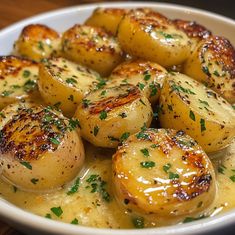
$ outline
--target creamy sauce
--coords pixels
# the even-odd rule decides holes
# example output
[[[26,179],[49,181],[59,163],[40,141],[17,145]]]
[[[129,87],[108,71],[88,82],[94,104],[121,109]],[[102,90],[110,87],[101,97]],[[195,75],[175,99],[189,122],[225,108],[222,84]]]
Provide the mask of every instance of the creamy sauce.
[[[111,157],[115,150],[108,150],[94,147],[90,144],[86,144],[86,162],[84,168],[78,177],[81,177],[80,184],[77,192],[71,195],[66,194],[74,183],[67,185],[62,189],[49,193],[43,194],[39,194],[17,190],[12,186],[0,180],[0,196],[6,199],[17,206],[25,210],[44,217],[49,214],[52,219],[70,223],[76,219],[80,225],[87,226],[105,228],[134,228],[133,221],[137,216],[121,207],[115,199],[112,191],[111,162]],[[217,195],[215,200],[207,210],[198,215],[187,215],[183,217],[170,220],[156,218],[144,217],[144,227],[155,227],[173,224],[180,223],[187,217],[211,216],[227,211],[235,207],[235,181],[235,155],[235,140],[232,145],[226,149],[215,155],[211,156],[215,169],[217,181]],[[105,189],[110,195],[110,203],[103,199],[100,192],[92,192],[91,183],[87,182],[90,176],[95,174],[98,175],[106,182]],[[58,217],[50,210],[54,207],[61,207],[63,213]],[[229,178],[234,175],[234,179]]]

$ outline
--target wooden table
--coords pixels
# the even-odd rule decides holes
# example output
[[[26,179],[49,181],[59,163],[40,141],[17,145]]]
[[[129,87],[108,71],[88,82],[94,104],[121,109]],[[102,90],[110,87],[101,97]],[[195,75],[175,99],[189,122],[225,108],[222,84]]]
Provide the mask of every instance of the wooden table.
[[[100,0],[42,0],[38,1],[26,0],[0,0],[0,16],[1,14],[0,23],[0,29],[1,29],[15,22],[34,15],[47,11],[54,10],[59,8],[71,6],[81,4],[97,2],[103,2]],[[213,11],[227,16],[235,19],[234,10],[234,1],[227,0],[223,0],[223,4],[221,7],[221,0],[196,0],[198,1],[192,0],[166,0],[163,2],[173,2],[184,5],[188,5]],[[23,235],[17,231],[4,223],[0,221],[0,235]]]

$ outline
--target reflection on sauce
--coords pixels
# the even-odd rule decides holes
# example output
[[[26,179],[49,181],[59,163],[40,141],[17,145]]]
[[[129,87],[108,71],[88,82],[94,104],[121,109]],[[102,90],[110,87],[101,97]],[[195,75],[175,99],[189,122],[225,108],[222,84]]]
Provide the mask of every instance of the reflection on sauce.
[[[107,228],[134,228],[133,219],[137,217],[129,211],[125,211],[116,201],[113,195],[111,179],[111,157],[114,151],[96,148],[88,144],[86,156],[86,163],[84,169],[79,175],[80,181],[77,192],[70,194],[68,192],[74,184],[67,185],[61,190],[46,194],[39,194],[23,192],[0,180],[0,195],[17,206],[23,209],[42,216],[70,223],[77,220],[80,225]],[[231,209],[235,207],[235,141],[230,147],[214,156],[212,160],[215,168],[218,188],[217,197],[211,206],[204,212],[203,217],[213,216]],[[185,217],[169,220],[158,218],[152,216],[144,218],[144,227],[151,227],[162,226],[180,223],[185,220]],[[62,214],[58,216],[50,210],[54,207],[62,209]],[[192,218],[190,217],[199,218],[202,214],[196,215],[187,215],[189,222]],[[107,199],[106,191],[110,197]]]

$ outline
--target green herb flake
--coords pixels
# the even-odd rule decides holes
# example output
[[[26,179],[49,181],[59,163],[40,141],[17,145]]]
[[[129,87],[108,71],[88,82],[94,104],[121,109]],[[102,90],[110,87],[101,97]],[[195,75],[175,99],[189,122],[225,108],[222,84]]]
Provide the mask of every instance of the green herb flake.
[[[125,132],[125,134],[124,132],[120,138],[121,143],[122,142],[126,140],[130,135],[130,133],[129,132]]]
[[[119,142],[120,140],[117,138],[112,136],[108,136],[108,137],[111,141],[115,141]]]
[[[56,145],[59,145],[60,143],[60,141],[56,138],[49,138],[50,142]]]
[[[23,76],[24,78],[28,78],[30,76],[31,72],[28,70],[24,70],[23,72]]]
[[[100,120],[105,120],[107,117],[107,112],[103,110],[104,111],[101,111],[99,116]]]
[[[171,167],[172,165],[169,163],[168,163],[164,165],[163,168],[164,172],[168,173],[168,171]]]
[[[26,81],[23,86],[23,90],[26,92],[29,92],[33,90],[37,87],[37,85],[36,81],[30,79]]]
[[[192,94],[194,95],[197,94],[192,91],[193,90],[187,89],[179,85],[173,84],[171,86],[172,91],[174,91],[183,92],[187,94]]]
[[[42,41],[39,41],[38,44],[38,49],[44,51],[44,46]]]
[[[206,101],[205,101],[198,99],[201,104],[206,104],[204,105],[209,106],[209,103]]]
[[[144,218],[142,217],[137,217],[132,219],[132,224],[133,222],[134,227],[139,229],[144,228]]]
[[[104,79],[98,78],[98,82],[99,81],[96,86],[96,89],[100,89],[104,87],[106,85],[106,81]]]
[[[149,147],[154,148],[156,148],[160,146],[157,144],[153,144]]]
[[[76,84],[77,82],[78,81],[73,78],[67,78],[66,81],[66,83],[71,84]]]
[[[224,172],[226,169],[227,168],[223,165],[219,165],[217,171],[218,169],[218,173],[223,174],[224,174]]]
[[[37,184],[39,180],[40,179],[32,178],[31,181],[33,184]]]
[[[173,179],[178,179],[179,177],[179,175],[177,173],[169,172],[169,179],[173,180],[171,179],[175,180]]]
[[[195,116],[193,112],[193,111],[190,110],[189,116],[194,122],[195,120]]]
[[[138,85],[137,86],[141,89],[139,90],[143,90],[145,87],[146,86],[142,83],[138,83]]]
[[[80,177],[78,177],[75,181],[73,185],[69,190],[67,193],[67,195],[71,195],[77,192],[80,185]]]
[[[229,177],[234,183],[235,181],[235,175],[233,175]]]
[[[14,84],[10,86],[12,87],[10,88],[17,89],[21,88],[21,86]]]
[[[107,92],[108,91],[104,90],[100,93],[100,96],[105,96]]]
[[[149,157],[149,150],[146,148],[142,149],[140,151],[145,157]]]
[[[30,163],[25,161],[23,161],[19,163],[21,164],[27,168],[27,169],[32,170],[32,167]]]
[[[151,137],[149,135],[143,132],[140,132],[136,134],[136,138],[139,139],[143,139],[147,140]]]
[[[204,119],[200,119],[201,131],[202,132],[206,130],[205,121]]]
[[[140,162],[141,167],[146,168],[151,168],[155,166],[155,162],[151,161],[146,161],[144,162]]]
[[[0,115],[2,118],[6,118],[5,114],[1,112],[0,111]]]
[[[88,107],[91,101],[87,99],[83,99],[82,102],[83,105],[86,109]]]
[[[98,136],[97,135],[99,131],[99,127],[96,125],[94,128],[93,132],[94,136]]]
[[[45,218],[51,219],[51,217],[52,219],[51,214],[47,213],[45,216]]]
[[[216,70],[212,73],[216,76],[219,77],[220,75],[218,71]]]
[[[74,119],[73,118],[69,119],[68,129],[71,131],[77,129],[75,128],[80,128],[80,126],[81,128],[80,123],[78,119]]]
[[[52,207],[50,210],[58,217],[60,217],[63,213],[63,211],[61,207],[60,206],[58,207]]]
[[[71,222],[71,224],[78,225],[79,223],[77,218],[74,218]]]
[[[149,74],[145,74],[144,76],[144,80],[147,81],[150,79],[151,79],[151,75]]]
[[[202,69],[202,70],[206,75],[210,76],[210,74],[209,70],[207,66],[203,66]]]
[[[14,91],[8,90],[4,90],[1,94],[2,97],[7,97],[13,93],[14,93]]]

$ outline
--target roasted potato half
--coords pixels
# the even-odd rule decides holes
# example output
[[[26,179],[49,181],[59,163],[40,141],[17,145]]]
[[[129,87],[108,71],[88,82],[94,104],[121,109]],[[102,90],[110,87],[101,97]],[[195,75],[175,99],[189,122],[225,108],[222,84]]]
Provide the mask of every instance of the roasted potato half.
[[[83,97],[99,83],[101,78],[100,78],[99,74],[83,66],[76,64],[61,57],[49,59],[40,65],[39,74],[39,79],[38,83],[40,92],[44,100],[48,104],[53,105],[59,103],[60,108],[66,115],[71,116],[73,115],[78,105],[81,101]]]
[[[16,53],[22,56],[29,58],[33,60],[40,61],[41,59],[50,57],[50,56],[58,54],[60,50],[60,46],[61,40],[60,35],[54,30],[45,25],[39,24],[31,24],[25,27],[24,27],[17,41],[15,42],[14,47]]]
[[[103,76],[108,76],[115,67],[123,60],[122,51],[118,43],[114,37],[110,34],[106,32],[103,28],[81,25],[76,24],[71,28],[64,32],[62,39],[62,50],[65,57],[78,63],[80,63],[93,69],[99,73]]]
[[[77,131],[78,121],[73,119],[66,119],[58,112],[51,107],[38,106],[31,103],[25,103],[21,104],[12,104],[1,110],[0,125],[1,136],[0,141],[0,177],[9,182],[18,188],[28,191],[49,191],[58,188],[71,181],[78,173],[84,161],[84,150],[82,141]]]
[[[210,88],[214,90],[222,96],[231,103],[235,103],[235,49],[228,40],[222,37],[214,36],[200,42],[198,46],[190,57],[189,57],[184,65],[183,72],[184,73],[205,84]]]
[[[152,119],[152,112],[151,105],[148,100],[140,90],[135,86],[126,84],[114,87],[107,88],[94,91],[89,94],[83,99],[83,103],[79,105],[74,117],[79,119],[81,127],[81,131],[82,137],[97,146],[110,148],[114,148],[131,134],[135,133],[145,126],[149,127]]]
[[[191,44],[189,39],[185,33],[177,28],[171,21],[164,16],[159,13],[146,8],[131,10],[124,16],[119,25],[117,37],[123,50],[131,55],[135,56],[158,63],[163,66],[170,67],[170,66],[180,64],[186,60],[190,53]]]
[[[205,210],[214,200],[216,193],[216,184],[213,166],[209,158],[199,145],[190,137],[183,132],[169,129],[147,129],[131,136],[121,145],[113,156],[112,160],[113,180],[116,198],[120,203],[128,209],[142,215],[150,215],[158,218],[161,217],[170,218],[178,216],[193,214]]]
[[[21,99],[26,99],[31,97],[35,98],[39,95],[37,87],[38,72],[39,68],[37,63],[30,60],[21,58],[16,56],[1,56],[0,59],[0,110],[5,107],[5,106],[14,102]]]
[[[105,29],[106,31],[110,32],[114,35],[116,35],[118,26],[121,20],[126,13],[127,11],[126,9],[116,8],[96,8],[93,12],[91,16],[85,21],[85,25],[93,26],[97,27],[101,27]]]
[[[206,152],[213,152],[226,147],[231,141],[235,135],[235,112],[229,103],[215,92],[209,89],[202,84],[185,75],[178,73],[173,73],[166,79],[161,91],[160,102],[160,108],[159,117],[160,123],[163,128],[172,128],[178,130],[183,130],[198,142]]]
[[[142,60],[137,60],[135,61],[128,61],[121,64],[114,69],[111,74],[108,81],[110,86],[115,85],[126,84],[126,83],[138,86],[140,90],[142,90],[146,96],[150,101],[153,105],[158,99],[160,94],[160,90],[164,81],[165,75],[166,77],[167,72],[164,68],[156,63],[146,61]]]
[[[189,37],[192,44],[191,45],[192,52],[200,41],[209,37],[210,35],[211,37],[211,31],[208,30],[208,29],[194,21],[189,21],[180,19],[176,19],[172,21],[178,29],[181,30],[186,33],[188,37]]]

